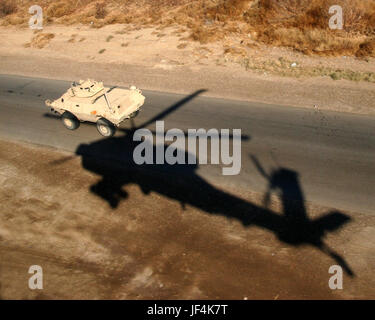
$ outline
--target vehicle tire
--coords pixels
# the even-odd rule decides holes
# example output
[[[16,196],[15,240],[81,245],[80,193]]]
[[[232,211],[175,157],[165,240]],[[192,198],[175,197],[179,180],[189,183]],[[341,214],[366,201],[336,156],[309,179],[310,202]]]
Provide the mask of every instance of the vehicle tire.
[[[80,125],[80,121],[71,113],[66,111],[62,115],[62,120],[63,124],[67,129],[72,130],[76,130]]]
[[[135,118],[139,113],[139,110],[137,110],[135,111],[129,115],[129,119]]]
[[[109,121],[103,118],[100,118],[97,122],[97,129],[99,133],[103,136],[107,137],[111,137],[115,134],[116,130],[116,127]]]

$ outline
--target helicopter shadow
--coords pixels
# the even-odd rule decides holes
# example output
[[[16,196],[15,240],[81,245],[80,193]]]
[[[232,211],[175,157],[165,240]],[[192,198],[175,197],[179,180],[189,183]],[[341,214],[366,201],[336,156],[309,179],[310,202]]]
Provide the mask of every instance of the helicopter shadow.
[[[100,180],[89,188],[91,192],[108,202],[111,208],[116,209],[121,201],[126,200],[129,196],[124,187],[130,184],[137,184],[145,195],[155,192],[167,198],[178,201],[184,209],[187,204],[210,214],[221,215],[241,222],[244,227],[256,226],[273,232],[279,240],[292,246],[311,245],[329,256],[344,269],[349,276],[355,275],[343,257],[334,251],[325,244],[324,239],[327,233],[337,230],[350,221],[350,217],[338,211],[329,212],[321,217],[314,219],[309,218],[306,211],[303,190],[300,184],[298,173],[288,168],[279,167],[268,174],[254,155],[250,156],[259,173],[268,181],[268,190],[264,196],[264,207],[259,206],[215,187],[197,174],[198,164],[150,164],[136,165],[133,159],[133,151],[140,142],[133,141],[134,132],[139,128],[143,128],[167,116],[202,92],[198,91],[173,105],[140,126],[134,127],[134,122],[131,129],[121,129],[121,135],[103,139],[87,144],[82,144],[77,148],[76,152],[81,158],[83,168],[100,176]],[[278,192],[284,213],[281,215],[268,209],[271,192]],[[193,156],[185,151],[185,160]],[[154,154],[156,153],[154,144],[149,142]],[[250,140],[245,135],[242,140]],[[164,145],[165,150],[169,146]]]

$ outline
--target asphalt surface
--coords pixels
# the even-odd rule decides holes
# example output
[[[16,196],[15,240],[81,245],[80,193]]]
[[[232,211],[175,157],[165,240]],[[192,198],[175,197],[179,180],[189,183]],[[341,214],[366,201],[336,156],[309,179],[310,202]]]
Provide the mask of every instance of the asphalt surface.
[[[148,128],[155,130],[154,120],[164,120],[166,129],[177,128],[184,130],[204,128],[229,129],[241,129],[243,138],[241,142],[242,166],[240,174],[235,176],[222,176],[222,165],[199,165],[196,173],[211,183],[223,188],[234,187],[246,191],[266,192],[268,184],[267,177],[272,169],[285,168],[295,171],[298,175],[300,186],[307,201],[339,209],[371,214],[375,214],[375,117],[290,107],[217,99],[204,97],[204,92],[192,92],[190,97],[168,93],[143,91],[146,101],[139,116],[135,119],[134,124],[137,128],[146,123]],[[56,99],[69,87],[70,83],[58,80],[51,80],[8,75],[0,75],[0,138],[23,141],[50,146],[73,152],[82,144],[89,144],[103,139],[93,125],[83,124],[75,132],[65,129],[58,118],[54,117],[43,103],[47,99]],[[120,137],[125,133],[118,131],[116,135]],[[124,124],[124,128],[130,128],[129,122]],[[258,160],[259,166],[255,165],[254,159]]]

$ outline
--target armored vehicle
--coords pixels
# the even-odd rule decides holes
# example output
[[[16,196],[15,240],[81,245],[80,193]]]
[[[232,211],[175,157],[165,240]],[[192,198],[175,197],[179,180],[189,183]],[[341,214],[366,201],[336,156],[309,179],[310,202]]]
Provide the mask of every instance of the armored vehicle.
[[[97,129],[101,135],[108,137],[113,136],[117,128],[122,121],[135,117],[144,103],[145,99],[140,90],[133,86],[128,89],[124,89],[116,87],[108,88],[103,86],[103,82],[99,82],[90,80],[81,80],[78,82],[73,82],[70,88],[61,97],[54,101],[46,100],[45,103],[52,111],[61,115],[62,121],[65,127],[70,130],[74,130],[78,128],[81,122],[87,121],[96,123]]]

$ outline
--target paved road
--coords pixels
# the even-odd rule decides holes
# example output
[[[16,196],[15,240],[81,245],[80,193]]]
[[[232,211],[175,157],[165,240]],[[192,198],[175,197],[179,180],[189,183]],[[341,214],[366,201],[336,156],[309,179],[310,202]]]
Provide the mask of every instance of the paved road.
[[[221,166],[213,165],[200,165],[196,173],[215,185],[237,187],[242,189],[263,192],[267,190],[268,183],[254,163],[250,156],[255,156],[267,173],[273,168],[283,167],[297,172],[306,200],[328,206],[371,214],[375,214],[375,117],[364,116],[315,110],[283,107],[254,103],[208,98],[198,94],[185,101],[186,96],[159,92],[144,91],[146,102],[141,113],[134,121],[137,127],[177,103],[179,107],[164,117],[166,129],[177,128],[184,130],[191,128],[242,129],[242,170],[238,176],[221,176]],[[44,99],[56,98],[69,87],[69,83],[65,81],[41,79],[7,75],[0,75],[0,138],[14,139],[51,146],[74,152],[80,144],[102,140],[94,126],[83,124],[77,131],[71,132],[65,129],[57,118],[48,116],[48,110],[44,105]],[[153,123],[148,128],[155,129]],[[122,132],[116,133],[121,137]]]

